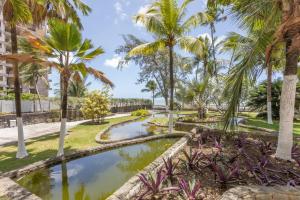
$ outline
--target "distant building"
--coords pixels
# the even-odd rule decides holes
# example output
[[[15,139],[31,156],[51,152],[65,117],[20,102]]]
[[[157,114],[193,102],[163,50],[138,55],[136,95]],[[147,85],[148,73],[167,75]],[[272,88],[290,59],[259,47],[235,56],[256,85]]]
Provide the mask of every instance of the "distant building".
[[[7,63],[4,61],[0,61],[0,90],[2,91],[6,91],[13,90],[14,88],[14,82],[13,69],[11,64]],[[1,10],[0,11],[0,54],[12,53],[11,52],[11,42],[9,27],[4,21],[3,16],[2,9],[2,5],[0,5]],[[38,90],[41,96],[48,96],[49,94],[49,89],[48,85],[44,83],[44,81],[39,80],[38,83]],[[34,86],[28,86],[21,83],[22,91],[23,92],[36,94],[36,91]],[[44,28],[37,29],[33,27],[28,27],[28,29],[37,33],[40,35],[46,34],[46,30],[45,26]],[[47,80],[50,73],[50,69],[47,77],[45,77]],[[4,0],[0,0],[0,4],[2,4]]]

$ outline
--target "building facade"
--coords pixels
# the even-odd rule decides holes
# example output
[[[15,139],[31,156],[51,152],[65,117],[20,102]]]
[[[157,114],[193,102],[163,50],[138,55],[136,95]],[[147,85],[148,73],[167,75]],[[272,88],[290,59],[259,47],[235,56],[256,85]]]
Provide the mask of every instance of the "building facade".
[[[8,92],[13,90],[14,88],[14,80],[13,69],[11,64],[4,61],[0,61],[0,91],[4,91],[2,93]],[[12,53],[11,52],[11,37],[9,29],[10,29],[8,25],[5,22],[3,18],[2,8],[3,0],[0,0],[0,9],[1,7],[0,14],[0,54]],[[41,96],[46,96],[46,98],[49,94],[49,84],[45,83],[45,81],[43,80],[39,80],[37,85],[38,91]],[[22,82],[22,76],[21,78],[21,82],[22,92],[27,93],[33,93],[33,94],[37,93],[37,92],[34,85],[30,85],[24,84]],[[44,34],[46,34],[46,28],[42,28],[38,29],[31,27],[26,27],[32,31],[38,32],[39,35]],[[50,82],[49,77],[50,73],[49,69],[49,74],[44,78]]]

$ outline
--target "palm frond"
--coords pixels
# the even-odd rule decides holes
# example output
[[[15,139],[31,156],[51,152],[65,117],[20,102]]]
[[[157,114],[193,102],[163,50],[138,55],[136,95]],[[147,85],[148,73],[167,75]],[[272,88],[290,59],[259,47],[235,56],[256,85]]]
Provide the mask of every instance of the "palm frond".
[[[134,48],[130,51],[128,55],[130,56],[141,55],[149,55],[161,50],[165,49],[166,46],[164,41],[163,40],[159,40],[152,43],[148,43],[140,45]]]
[[[102,81],[100,82],[102,82],[112,87],[114,87],[114,84],[106,77],[104,73],[91,67],[87,67],[87,72],[95,77],[97,79]]]

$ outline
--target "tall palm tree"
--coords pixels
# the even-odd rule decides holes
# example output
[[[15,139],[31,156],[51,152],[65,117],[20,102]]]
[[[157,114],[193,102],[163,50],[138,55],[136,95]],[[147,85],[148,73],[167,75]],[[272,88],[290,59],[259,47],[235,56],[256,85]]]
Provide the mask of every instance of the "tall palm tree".
[[[200,24],[208,21],[209,17],[204,13],[199,13],[191,17],[186,20],[184,19],[186,12],[186,6],[193,0],[185,0],[180,6],[177,4],[177,0],[159,0],[154,2],[151,6],[149,6],[145,13],[140,13],[135,16],[136,22],[143,24],[147,30],[149,32],[153,34],[157,40],[151,43],[147,43],[136,47],[129,52],[129,56],[139,55],[143,55],[152,54],[158,51],[168,49],[169,53],[170,96],[169,111],[169,133],[172,133],[173,123],[174,95],[174,70],[173,61],[174,47],[178,44],[181,48],[190,52],[201,53],[202,49],[202,44],[197,38],[191,37],[186,35],[192,28]]]
[[[156,94],[155,94],[157,89],[157,85],[155,81],[151,80],[149,81],[148,81],[145,88],[141,90],[143,91],[141,92],[151,92],[152,94],[152,104],[154,108],[155,98]]]
[[[5,0],[3,7],[3,17],[6,23],[8,23],[10,27],[11,45],[11,53],[15,55],[18,51],[17,32],[17,25],[22,23],[23,24],[27,24],[32,22],[32,17],[29,6],[26,1],[22,0]],[[14,81],[15,104],[16,110],[16,118],[18,129],[18,148],[16,158],[25,158],[28,154],[25,148],[23,126],[21,108],[21,94],[20,96],[21,91],[20,87],[19,68],[17,60],[12,62],[13,67]]]
[[[48,22],[49,28],[49,35],[45,36],[44,38],[35,40],[30,42],[36,50],[36,51],[43,52],[45,56],[53,59],[51,65],[57,69],[62,76],[62,86],[61,123],[59,143],[59,148],[57,156],[64,156],[64,138],[66,134],[67,109],[68,99],[68,92],[70,80],[77,80],[85,78],[89,74],[93,75],[97,79],[108,85],[113,86],[113,84],[102,72],[87,66],[88,62],[94,59],[99,55],[104,53],[103,49],[100,47],[93,49],[93,46],[90,40],[82,40],[82,37],[78,27],[74,23],[69,23],[59,20],[52,20]]]
[[[260,28],[264,30],[274,29],[274,34],[267,50],[266,56],[267,64],[270,60],[271,51],[279,44],[285,44],[285,58],[286,62],[284,71],[283,73],[284,77],[282,89],[280,108],[280,126],[279,131],[278,144],[275,156],[282,159],[291,160],[291,151],[293,143],[293,125],[296,85],[298,80],[297,73],[297,67],[300,54],[300,39],[299,34],[300,23],[299,19],[300,15],[300,2],[295,0],[270,0],[266,1],[254,0],[221,0],[226,4],[231,4],[231,9],[236,16],[242,26],[246,28],[250,31],[254,31]]]

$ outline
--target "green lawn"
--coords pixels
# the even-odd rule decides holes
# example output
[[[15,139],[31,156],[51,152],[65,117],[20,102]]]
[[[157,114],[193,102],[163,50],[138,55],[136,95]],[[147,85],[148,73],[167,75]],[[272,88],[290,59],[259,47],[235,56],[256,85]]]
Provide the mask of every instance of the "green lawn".
[[[256,126],[257,127],[270,129],[276,131],[280,130],[279,129],[279,122],[274,120],[272,125],[268,124],[266,120],[254,118],[255,117],[248,117],[247,120],[246,125]],[[294,122],[294,134],[300,135],[300,122]]]
[[[150,122],[161,125],[166,126],[167,126],[169,121],[168,117],[160,117],[156,118],[153,118]],[[174,121],[176,120],[175,118]]]
[[[56,156],[58,145],[58,133],[40,137],[26,141],[26,147],[30,155],[29,157],[22,159],[18,160],[15,158],[16,150],[16,145],[11,145],[4,147],[0,147],[0,171],[5,172],[25,166],[32,163],[52,157]],[[83,124],[75,127],[70,130],[70,134],[66,136],[65,143],[65,152],[68,153],[74,152],[76,150],[81,150],[100,145],[95,142],[95,137],[97,133],[106,128],[114,124],[129,120],[139,118],[134,116],[128,116],[130,117],[125,117],[106,120],[110,123],[99,125],[87,125]]]
[[[183,110],[181,111],[177,111],[174,113],[178,114],[187,115],[193,114],[197,114],[197,111],[193,110]]]

